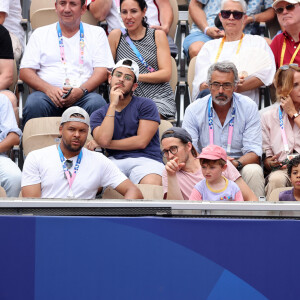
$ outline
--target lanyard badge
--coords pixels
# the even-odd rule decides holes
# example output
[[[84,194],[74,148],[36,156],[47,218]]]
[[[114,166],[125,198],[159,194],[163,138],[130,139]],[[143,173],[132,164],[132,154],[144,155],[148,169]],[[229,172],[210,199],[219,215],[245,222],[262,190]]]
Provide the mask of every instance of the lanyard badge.
[[[279,121],[281,132],[282,139],[284,146],[284,151],[287,153],[289,153],[289,149],[286,135],[283,122],[283,116],[280,106],[279,109]]]
[[[60,158],[62,165],[62,167],[68,181],[69,187],[68,199],[69,198],[74,198],[74,196],[71,189],[72,186],[74,181],[75,181],[76,175],[78,171],[82,158],[82,149],[80,152],[77,158],[76,164],[75,165],[73,174],[72,175],[66,166],[66,160],[61,150],[60,145],[58,145],[58,150]]]
[[[70,84],[70,80],[68,77],[67,73],[68,73],[67,69],[67,65],[65,55],[63,39],[62,33],[59,22],[57,24],[57,32],[59,44],[60,53],[61,61],[63,65],[65,72],[65,83],[69,82]],[[81,21],[80,24],[80,39],[79,46],[80,50],[79,57],[79,78],[81,77],[83,73],[84,55],[84,49],[85,45],[84,40],[84,29]],[[72,87],[76,87],[80,85],[77,83],[71,83]]]

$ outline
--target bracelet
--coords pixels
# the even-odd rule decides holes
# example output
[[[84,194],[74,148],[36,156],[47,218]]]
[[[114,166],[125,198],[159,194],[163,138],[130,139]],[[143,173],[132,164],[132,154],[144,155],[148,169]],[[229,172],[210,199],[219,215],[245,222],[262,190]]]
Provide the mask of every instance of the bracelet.
[[[115,115],[110,115],[106,114],[106,117],[115,117]]]
[[[207,30],[211,27],[207,26],[204,30],[204,34],[206,35],[207,34]]]

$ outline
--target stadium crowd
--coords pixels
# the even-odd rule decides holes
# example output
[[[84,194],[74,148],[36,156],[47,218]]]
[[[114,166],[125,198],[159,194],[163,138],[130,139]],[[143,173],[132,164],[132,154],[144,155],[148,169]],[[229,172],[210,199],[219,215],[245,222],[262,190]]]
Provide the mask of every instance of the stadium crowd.
[[[300,0],[264,0],[262,5],[258,0],[190,0],[189,13],[194,23],[190,32],[183,43],[183,50],[189,62],[194,56],[195,67],[190,104],[185,110],[183,122],[176,127],[176,97],[170,83],[172,75],[172,60],[179,52],[169,32],[174,17],[170,0],[52,0],[58,22],[32,30],[27,44],[24,39],[24,31],[20,24],[21,9],[19,1],[3,0],[0,7],[0,182],[8,197],[68,198],[93,199],[100,196],[109,185],[127,199],[139,199],[144,198],[137,184],[162,186],[162,199],[185,200],[216,200],[257,201],[260,197],[268,199],[276,188],[293,187],[292,191],[280,196],[281,200],[300,200],[300,175],[298,171],[300,147]],[[47,123],[47,117],[61,117],[58,130],[59,140],[51,146],[31,151],[25,158],[22,172],[10,157],[12,148],[22,144],[22,132],[35,118]],[[31,89],[20,115],[18,111],[19,92],[12,87],[15,73]],[[260,23],[277,19],[281,29],[274,37],[261,37]],[[272,105],[259,110],[260,91],[263,87],[273,90]],[[86,23],[82,19],[85,14],[91,14],[96,21],[107,20],[108,30]],[[162,130],[162,123],[169,124],[167,130]],[[101,96],[99,86],[106,91]]]

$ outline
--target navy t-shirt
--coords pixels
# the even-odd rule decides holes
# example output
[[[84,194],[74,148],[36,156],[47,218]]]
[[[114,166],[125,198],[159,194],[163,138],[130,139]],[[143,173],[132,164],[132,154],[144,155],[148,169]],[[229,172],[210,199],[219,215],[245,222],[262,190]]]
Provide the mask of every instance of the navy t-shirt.
[[[136,136],[140,120],[149,120],[158,122],[160,125],[160,117],[156,105],[151,99],[133,96],[129,104],[120,112],[115,111],[114,129],[113,140],[118,140],[131,137]],[[127,151],[123,150],[115,150],[107,149],[108,155],[112,156],[116,159],[122,159],[131,157],[146,157],[157,161],[162,162],[162,157],[160,149],[159,134],[158,129],[148,145],[145,149],[140,149]],[[92,113],[90,120],[90,124],[92,133],[96,127],[101,125],[109,107],[109,103]]]

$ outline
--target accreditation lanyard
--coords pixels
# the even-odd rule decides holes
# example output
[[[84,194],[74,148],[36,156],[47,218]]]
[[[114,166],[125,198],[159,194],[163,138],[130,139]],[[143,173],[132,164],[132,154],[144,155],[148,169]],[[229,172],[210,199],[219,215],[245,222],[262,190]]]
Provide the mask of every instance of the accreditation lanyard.
[[[279,124],[280,124],[282,140],[284,145],[284,151],[287,153],[289,153],[289,149],[286,135],[283,122],[283,117],[282,112],[280,106],[279,108]]]
[[[217,62],[219,58],[223,48],[226,37],[225,35],[224,37],[223,37],[218,50],[215,60],[215,62]],[[239,42],[238,47],[236,52],[236,56],[239,52],[241,47],[242,41],[244,37],[244,34],[242,34],[242,36]]]
[[[80,48],[79,61],[79,76],[80,78],[83,73],[84,53],[84,45],[85,47],[84,40],[84,31],[83,26],[81,21],[80,23],[80,40],[79,44]],[[57,24],[57,33],[59,42],[59,46],[60,50],[61,61],[64,67],[66,78],[68,78],[67,73],[67,67],[64,48],[63,38],[62,33],[59,22]]]
[[[209,132],[209,136],[210,144],[214,144],[213,137],[213,110],[212,103],[212,99],[211,95],[209,99],[208,110],[208,118]],[[235,108],[233,105],[232,109],[231,120],[230,118],[229,125],[228,134],[227,147],[227,151],[226,151],[229,156],[231,150],[231,146],[232,140],[234,126],[235,112]]]
[[[82,156],[82,149],[80,152],[77,158],[76,164],[75,165],[73,174],[70,177],[70,173],[68,170],[66,166],[66,159],[65,159],[60,147],[60,145],[58,145],[58,150],[59,154],[63,169],[64,172],[68,181],[69,187],[69,192],[68,196],[73,197],[73,195],[71,191],[71,188],[75,179],[77,171],[78,171],[81,162]]]
[[[152,66],[148,65],[148,64],[142,56],[136,47],[133,43],[125,29],[126,28],[121,28],[121,31],[127,42],[137,57],[140,61],[146,68],[149,72],[155,72],[155,70]]]
[[[281,54],[280,62],[280,66],[284,65],[283,64],[284,57],[286,49],[286,38],[285,36],[283,43]],[[290,64],[292,64],[296,56],[299,51],[300,47],[300,42],[294,53],[289,63]]]

